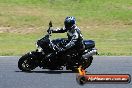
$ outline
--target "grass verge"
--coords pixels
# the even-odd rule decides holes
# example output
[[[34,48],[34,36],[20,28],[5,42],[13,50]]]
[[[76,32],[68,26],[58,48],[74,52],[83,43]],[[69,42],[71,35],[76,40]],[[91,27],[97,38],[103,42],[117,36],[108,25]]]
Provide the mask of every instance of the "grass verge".
[[[96,41],[96,47],[97,47],[100,54],[101,55],[106,55],[110,56],[113,55],[122,56],[120,55],[127,56],[132,55],[132,22],[132,1],[130,0],[76,0],[0,0],[0,55],[21,55],[31,50],[34,50],[35,48],[34,44],[36,40],[42,37],[46,32],[47,27],[50,20],[52,20],[55,27],[59,26],[60,27],[64,26],[63,25],[63,21],[66,16],[75,16],[77,19],[77,25],[80,27],[85,39],[92,39]],[[67,35],[65,34],[54,34],[52,38],[57,38],[64,37]]]

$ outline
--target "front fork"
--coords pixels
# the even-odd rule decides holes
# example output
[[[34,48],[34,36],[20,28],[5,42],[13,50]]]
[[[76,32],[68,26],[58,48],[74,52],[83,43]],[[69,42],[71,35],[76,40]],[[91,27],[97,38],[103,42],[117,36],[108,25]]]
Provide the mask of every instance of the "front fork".
[[[41,62],[45,55],[42,51],[41,53],[37,48],[36,51],[29,52],[29,53],[32,58],[34,62],[34,64],[36,64],[38,66],[42,65],[41,64]]]

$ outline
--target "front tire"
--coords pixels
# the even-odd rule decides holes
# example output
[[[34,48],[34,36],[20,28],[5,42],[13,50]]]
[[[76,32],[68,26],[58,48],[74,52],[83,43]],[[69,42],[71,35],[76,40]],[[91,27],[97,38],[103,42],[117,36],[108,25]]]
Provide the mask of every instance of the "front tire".
[[[36,68],[35,63],[34,65],[33,60],[30,54],[26,54],[20,58],[18,62],[18,68],[23,71],[27,72],[31,72],[30,71]]]

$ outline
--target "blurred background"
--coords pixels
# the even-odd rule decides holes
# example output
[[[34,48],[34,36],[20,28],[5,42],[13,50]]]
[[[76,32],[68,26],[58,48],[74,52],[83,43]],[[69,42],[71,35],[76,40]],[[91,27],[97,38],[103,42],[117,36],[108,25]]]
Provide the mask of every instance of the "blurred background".
[[[47,30],[50,19],[53,23],[54,28],[59,27],[63,27],[63,25],[65,17],[69,16],[73,16],[77,19],[77,24],[80,28],[84,37],[84,39],[91,39],[95,41],[96,42],[96,46],[98,49],[99,54],[105,56],[131,56],[132,54],[132,0],[0,0],[0,55],[3,56],[12,56],[22,55],[30,51],[35,50],[35,42],[46,34],[46,30]],[[67,37],[66,34],[53,34],[51,39],[59,38],[63,37],[63,38]]]

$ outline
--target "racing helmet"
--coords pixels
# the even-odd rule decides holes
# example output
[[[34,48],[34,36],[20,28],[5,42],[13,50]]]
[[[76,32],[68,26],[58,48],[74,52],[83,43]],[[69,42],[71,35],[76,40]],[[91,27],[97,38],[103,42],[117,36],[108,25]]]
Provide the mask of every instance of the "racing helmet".
[[[69,30],[70,29],[76,24],[76,20],[75,17],[70,16],[72,17],[69,16],[67,17],[66,17],[64,22],[65,28]]]

